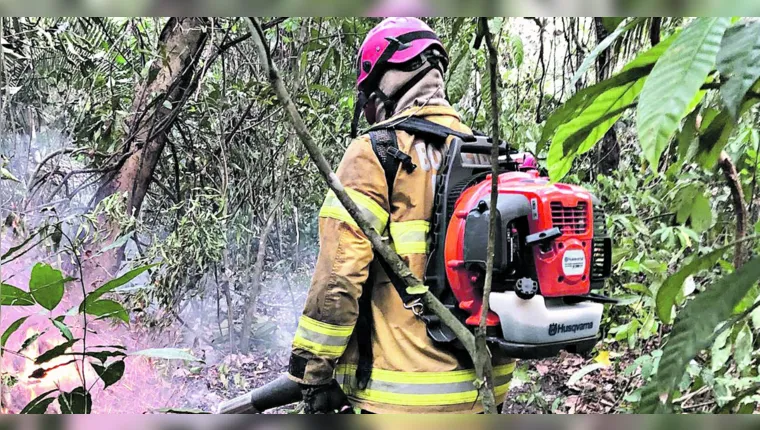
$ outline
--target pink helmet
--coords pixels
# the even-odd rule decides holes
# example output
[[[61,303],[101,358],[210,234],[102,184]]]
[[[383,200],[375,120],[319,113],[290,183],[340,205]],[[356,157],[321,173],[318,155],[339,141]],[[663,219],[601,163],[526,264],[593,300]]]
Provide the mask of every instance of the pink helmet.
[[[385,63],[402,64],[413,59],[432,46],[438,46],[445,57],[445,49],[437,36],[429,26],[419,19],[412,17],[400,17],[398,18],[387,18],[370,30],[360,48],[357,63],[357,88],[363,92],[371,92],[372,88],[376,84]]]
[[[525,153],[524,156],[523,160],[520,166],[521,169],[525,170],[529,170],[538,169],[538,165],[536,160],[534,156],[533,155],[529,153]]]

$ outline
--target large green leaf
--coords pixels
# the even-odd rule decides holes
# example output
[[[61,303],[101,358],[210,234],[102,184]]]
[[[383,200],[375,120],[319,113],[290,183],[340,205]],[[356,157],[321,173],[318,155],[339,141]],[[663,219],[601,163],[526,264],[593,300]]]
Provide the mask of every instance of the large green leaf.
[[[747,92],[760,77],[760,23],[754,22],[746,25],[742,25],[729,28],[726,32],[722,42],[721,49],[717,56],[717,67],[721,74],[730,77],[721,87],[720,94],[725,103],[726,107],[734,118],[737,118],[742,101]]]
[[[713,67],[719,50],[722,36],[730,22],[730,18],[698,18],[684,30],[656,63],[642,90],[637,111],[637,129],[643,152],[653,170],[657,170],[661,156],[679,126],[681,119],[689,113],[689,108],[696,106],[695,99]]]
[[[672,323],[672,310],[676,300],[677,295],[681,291],[683,284],[687,277],[694,275],[701,271],[711,269],[723,258],[727,251],[735,247],[735,242],[728,245],[714,250],[702,256],[695,256],[690,262],[683,266],[676,272],[665,280],[657,292],[656,301],[658,315],[663,322],[668,323]],[[757,239],[757,236],[745,238],[741,241],[745,241]]]
[[[20,414],[44,414],[50,404],[54,402],[57,399],[54,397],[47,397],[51,394],[59,390],[56,389],[44,393],[29,402],[20,412]]]
[[[545,144],[558,130],[564,124],[575,120],[581,113],[592,105],[608,91],[616,91],[620,87],[630,88],[648,75],[652,69],[653,65],[671,45],[679,33],[675,33],[652,48],[640,54],[636,58],[626,65],[621,72],[603,81],[579,91],[555,111],[547,120],[543,128],[541,138],[537,146],[537,152],[541,152]],[[600,119],[586,115],[586,120],[590,122],[598,121]],[[615,122],[613,121],[607,126],[607,130]],[[604,112],[603,108],[597,112]],[[577,121],[575,127],[580,125]],[[604,136],[603,132],[599,137]]]
[[[50,361],[65,354],[67,350],[73,346],[79,339],[72,339],[54,347],[37,357],[37,358],[33,364],[38,365],[43,364]]]
[[[26,316],[18,319],[9,325],[9,326],[5,331],[0,338],[0,347],[4,348],[10,336],[30,317]]]
[[[104,389],[105,389],[119,381],[122,377],[124,373],[125,369],[125,364],[123,360],[119,360],[110,365],[106,367],[94,363],[90,363],[93,368],[104,383]]]
[[[651,66],[635,67],[624,71],[608,79],[589,87],[583,89],[574,94],[571,98],[553,112],[547,120],[542,130],[542,134],[537,151],[539,152],[543,149],[543,145],[550,139],[563,124],[572,120],[585,109],[587,108],[602,94],[609,90],[624,86],[637,81],[648,74],[651,70]]]
[[[108,318],[115,318],[129,324],[129,317],[126,311],[122,305],[112,300],[97,300],[88,304],[84,313],[99,317],[99,319]]]
[[[624,111],[630,108],[641,90],[645,80],[642,78],[619,87],[608,90],[597,97],[594,102],[573,119],[559,127],[551,143],[547,160],[547,166],[549,170],[551,180],[558,181],[568,173],[576,156],[589,151],[604,135],[620,117]]]
[[[647,18],[634,18],[630,17],[619,23],[616,29],[597,45],[586,57],[574,75],[571,79],[569,86],[574,87],[579,78],[585,74],[588,69],[594,62],[599,55],[605,50],[620,36],[646,19]]]
[[[60,302],[64,294],[64,285],[68,280],[64,278],[60,271],[47,264],[39,263],[33,267],[29,284],[29,289],[32,296],[36,302],[46,309],[52,311]]]
[[[656,376],[644,387],[638,413],[656,413],[670,410],[672,403],[672,396],[682,378],[688,363],[702,350],[710,346],[714,339],[716,326],[731,317],[733,309],[756,283],[760,278],[760,257],[755,257],[736,271],[721,278],[692,300],[680,313],[664,348]]]
[[[188,350],[172,348],[163,348],[159,349],[148,349],[129,353],[130,356],[141,356],[164,359],[175,360],[198,361],[203,361],[186,351]]]
[[[87,304],[95,301],[105,294],[110,292],[129,282],[144,272],[158,265],[156,264],[141,266],[130,271],[121,276],[110,281],[88,294],[79,307],[80,312],[84,311]]]
[[[33,298],[29,293],[11,285],[3,283],[0,289],[0,305],[5,306],[27,306],[34,305],[35,302]]]
[[[90,414],[92,409],[92,399],[90,393],[86,391],[83,387],[78,387],[71,391],[62,393],[58,396],[58,400],[62,415],[63,414]]]

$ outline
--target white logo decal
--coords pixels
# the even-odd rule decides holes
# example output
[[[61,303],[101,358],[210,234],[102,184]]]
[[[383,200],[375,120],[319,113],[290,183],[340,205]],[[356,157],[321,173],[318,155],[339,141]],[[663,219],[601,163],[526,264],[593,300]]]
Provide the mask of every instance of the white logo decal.
[[[429,160],[433,167],[436,171],[440,169],[442,158],[441,152],[432,145],[427,145],[427,155]]]
[[[537,198],[533,198],[530,203],[531,203],[532,218],[533,222],[538,220],[538,215]]]
[[[562,260],[562,265],[563,271],[566,276],[574,276],[581,275],[585,272],[586,264],[586,258],[584,250],[567,250],[564,254]]]
[[[414,145],[414,146],[418,156],[419,162],[423,170],[427,172],[430,171],[431,167],[430,161],[428,159],[426,151],[426,145],[423,143],[418,143]]]

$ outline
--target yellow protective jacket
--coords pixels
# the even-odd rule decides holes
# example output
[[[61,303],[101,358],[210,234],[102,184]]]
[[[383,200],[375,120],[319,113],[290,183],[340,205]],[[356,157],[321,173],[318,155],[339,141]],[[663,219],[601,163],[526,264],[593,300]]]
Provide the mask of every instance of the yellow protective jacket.
[[[371,244],[330,190],[319,213],[320,251],[304,310],[294,339],[289,371],[291,379],[304,384],[323,384],[335,378],[356,406],[373,413],[476,413],[482,411],[474,383],[476,377],[473,369],[464,367],[451,352],[437,347],[427,335],[425,324],[404,306],[397,292],[375,261]],[[443,155],[432,143],[426,143],[403,131],[397,131],[398,149],[411,156],[417,167],[411,174],[400,168],[396,177],[390,203],[384,171],[373,149],[368,134],[357,138],[349,146],[336,173],[346,190],[381,235],[388,237],[395,249],[417,277],[423,279],[428,245],[426,241],[433,204],[436,175]],[[456,111],[448,106],[411,107],[388,121],[407,115],[415,115],[465,133],[472,131],[462,124]],[[358,315],[358,303],[370,271],[375,271],[371,294],[372,339],[359,339],[353,334]],[[372,342],[373,368],[368,386],[363,390],[358,389],[355,376],[359,342]],[[494,353],[494,371],[497,402],[503,402],[515,363]]]

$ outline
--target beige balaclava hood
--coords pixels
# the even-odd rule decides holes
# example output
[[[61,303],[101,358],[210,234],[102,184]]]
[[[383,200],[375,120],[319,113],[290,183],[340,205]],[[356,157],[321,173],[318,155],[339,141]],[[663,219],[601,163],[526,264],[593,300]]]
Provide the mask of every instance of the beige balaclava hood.
[[[400,97],[391,115],[395,115],[410,107],[419,106],[451,106],[445,98],[443,75],[437,68],[433,68],[418,82],[408,91]],[[426,61],[419,69],[412,71],[388,70],[381,79],[378,87],[384,94],[393,95],[405,84],[417,74],[423,68],[430,64]],[[376,102],[376,122],[380,122],[388,118],[385,105],[373,94],[370,100]]]

